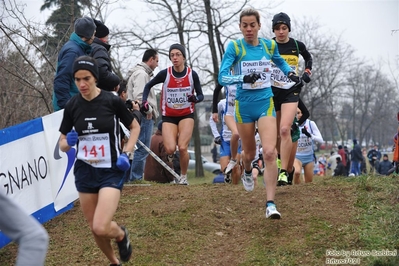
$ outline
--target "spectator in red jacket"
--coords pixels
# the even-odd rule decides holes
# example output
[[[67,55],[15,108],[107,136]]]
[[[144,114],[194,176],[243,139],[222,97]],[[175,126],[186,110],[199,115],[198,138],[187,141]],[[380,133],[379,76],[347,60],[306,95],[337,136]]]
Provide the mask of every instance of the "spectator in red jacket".
[[[341,157],[342,164],[346,167],[347,165],[347,160],[345,151],[342,145],[339,145],[338,148],[338,153]]]

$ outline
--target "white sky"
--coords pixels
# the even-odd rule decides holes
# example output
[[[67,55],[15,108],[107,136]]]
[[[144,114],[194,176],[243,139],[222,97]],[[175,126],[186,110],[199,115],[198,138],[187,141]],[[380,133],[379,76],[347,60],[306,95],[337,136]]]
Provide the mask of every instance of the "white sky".
[[[319,0],[315,1],[287,0],[277,7],[269,12],[271,13],[286,12],[291,18],[291,26],[294,34],[295,28],[295,20],[304,17],[315,19],[322,26],[322,30],[329,34],[337,35],[342,34],[342,40],[348,43],[357,51],[356,56],[377,64],[381,61],[387,62],[389,59],[393,64],[395,57],[399,57],[399,31],[393,34],[392,30],[399,29],[399,0]],[[47,14],[40,11],[40,7],[44,2],[44,0],[26,0],[21,2],[27,3],[26,12],[27,17],[43,21],[46,19]],[[111,24],[122,23],[132,17],[132,11],[127,10],[114,13],[113,12],[107,22]],[[136,0],[119,1],[134,10],[136,15],[142,3]],[[271,21],[262,21],[264,26],[268,27]],[[279,2],[273,2],[274,5]]]
[[[295,18],[306,17],[315,18],[320,24],[326,32],[338,35],[342,33],[342,39],[353,47],[357,51],[356,55],[361,58],[377,63],[381,60],[387,61],[390,57],[392,61],[395,57],[399,57],[399,31],[393,34],[393,30],[399,30],[399,0],[356,0],[336,1],[327,0],[307,1],[287,0],[281,6],[277,8],[276,13],[281,11],[285,12],[291,16],[291,28],[295,31]]]

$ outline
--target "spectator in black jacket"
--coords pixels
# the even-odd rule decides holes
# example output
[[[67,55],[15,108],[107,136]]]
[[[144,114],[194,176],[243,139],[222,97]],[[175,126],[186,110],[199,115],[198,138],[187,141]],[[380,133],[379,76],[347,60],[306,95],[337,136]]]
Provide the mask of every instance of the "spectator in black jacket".
[[[361,173],[360,167],[362,162],[363,162],[363,157],[362,153],[361,148],[356,139],[354,139],[353,142],[354,145],[352,150],[350,154],[351,154],[351,174],[353,174],[356,176],[360,175]]]
[[[367,156],[368,159],[370,164],[370,173],[373,173],[373,170],[376,170],[377,172],[379,162],[380,162],[381,157],[381,153],[378,149],[378,146],[376,145],[374,145],[374,148],[368,151]]]
[[[94,20],[94,22],[97,26],[93,43],[91,44],[92,48],[91,56],[96,59],[98,65],[99,71],[99,79],[97,85],[100,89],[108,91],[114,91],[120,82],[120,78],[112,72],[112,68],[109,53],[111,47],[108,43],[109,37],[109,30],[102,22],[98,20]]]
[[[346,172],[347,174],[345,175],[349,175],[350,171],[351,162],[350,159],[350,153],[347,146],[344,146],[344,150],[346,159]]]
[[[389,174],[389,170],[393,167],[393,165],[391,161],[390,162],[387,154],[385,154],[383,155],[383,159],[378,165],[378,169],[377,169],[379,174],[383,175],[387,175]]]
[[[346,173],[346,167],[344,166],[342,161],[340,157],[336,157],[336,161],[337,165],[335,169],[334,170],[333,176],[344,176],[348,175]]]

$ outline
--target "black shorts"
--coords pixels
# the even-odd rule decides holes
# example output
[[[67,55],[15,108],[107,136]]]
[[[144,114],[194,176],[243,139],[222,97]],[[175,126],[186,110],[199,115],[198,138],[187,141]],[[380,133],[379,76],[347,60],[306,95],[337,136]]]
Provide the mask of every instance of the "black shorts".
[[[299,95],[301,91],[302,85],[298,85],[300,86],[295,86],[289,89],[282,89],[274,87],[272,87],[272,89],[274,96],[273,96],[275,111],[280,111],[281,109],[281,105],[285,103],[299,102]]]
[[[80,160],[76,160],[74,165],[75,185],[78,192],[87,193],[98,193],[100,189],[106,187],[110,187],[122,190],[124,182],[124,176],[125,172],[120,170],[114,162],[111,168],[96,168]]]
[[[181,120],[188,118],[194,119],[194,113],[189,114],[184,116],[175,116],[177,117],[169,116],[162,116],[162,122],[174,123],[172,124],[178,125]]]

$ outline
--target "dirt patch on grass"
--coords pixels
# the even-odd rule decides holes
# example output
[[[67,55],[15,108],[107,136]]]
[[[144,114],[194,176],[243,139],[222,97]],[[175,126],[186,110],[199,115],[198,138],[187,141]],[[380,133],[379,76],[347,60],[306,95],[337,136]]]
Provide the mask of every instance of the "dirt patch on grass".
[[[357,244],[356,219],[357,212],[354,206],[356,198],[354,185],[325,184],[317,179],[315,183],[281,187],[277,187],[276,200],[277,206],[282,215],[282,220],[266,220],[265,215],[265,189],[259,184],[252,193],[244,192],[242,185],[199,185],[187,186],[167,185],[133,186],[125,187],[115,220],[129,229],[133,248],[132,261],[123,265],[292,265],[296,264],[309,265],[319,265],[324,264],[326,249],[355,248]],[[105,265],[109,263],[96,246],[77,202],[73,209],[45,224],[51,238],[46,265]],[[12,244],[0,250],[0,265],[13,265],[16,254],[16,245]]]

